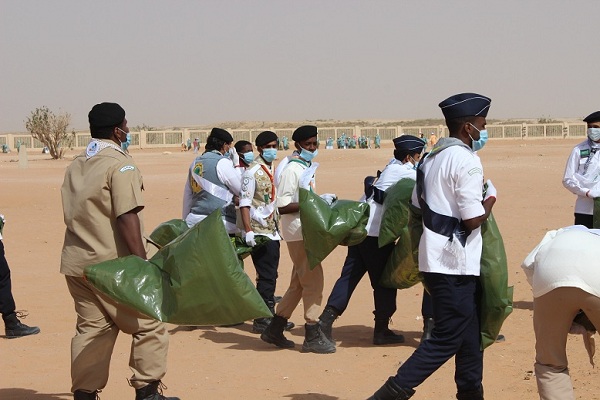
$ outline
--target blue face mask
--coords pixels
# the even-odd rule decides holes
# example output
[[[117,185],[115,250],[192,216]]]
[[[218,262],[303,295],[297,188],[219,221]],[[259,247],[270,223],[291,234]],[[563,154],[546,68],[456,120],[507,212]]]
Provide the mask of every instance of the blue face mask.
[[[265,148],[267,149],[263,149],[263,151],[262,156],[265,161],[270,163],[271,162],[276,159],[277,153],[277,149],[273,148]]]
[[[308,162],[310,162],[313,158],[317,156],[318,152],[318,150],[316,150],[313,152],[311,152],[303,148],[302,148],[300,153],[300,157]]]
[[[254,153],[252,152],[245,152],[247,153],[242,153],[242,156],[245,162],[248,164],[252,163],[254,159]]]
[[[587,130],[587,134],[588,138],[594,142],[598,142],[600,139],[600,128],[588,128]]]
[[[481,130],[477,129],[474,125],[469,123],[470,125],[480,133],[480,137],[479,140],[475,141],[469,134],[469,136],[472,140],[472,150],[474,151],[478,151],[482,149],[485,145],[487,143],[488,137],[488,133],[486,129]]]

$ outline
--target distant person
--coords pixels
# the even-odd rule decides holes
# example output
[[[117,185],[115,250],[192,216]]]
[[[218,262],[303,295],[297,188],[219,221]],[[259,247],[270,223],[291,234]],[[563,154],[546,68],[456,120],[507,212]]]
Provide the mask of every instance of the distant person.
[[[455,358],[455,380],[457,388],[457,400],[483,400],[483,353],[481,349],[480,318],[479,312],[481,287],[479,280],[482,249],[481,225],[487,220],[496,201],[496,190],[488,179],[485,198],[483,194],[483,168],[476,152],[486,144],[486,117],[492,100],[484,96],[472,93],[462,93],[448,98],[439,104],[444,115],[451,137],[442,139],[437,145],[419,164],[415,189],[412,198],[412,203],[421,209],[423,216],[423,232],[419,245],[419,269],[423,276],[423,281],[431,296],[435,323],[429,340],[424,341],[375,394],[369,399],[378,400],[407,400],[415,393],[414,389],[449,360]]]
[[[326,141],[326,149],[333,149],[333,139],[332,137],[328,137],[328,139]]]
[[[374,140],[374,144],[376,149],[381,148],[381,138],[379,134],[380,133],[377,133]]]
[[[193,150],[194,154],[198,153],[200,145],[200,143],[199,138],[195,138],[193,142]]]
[[[186,151],[188,151],[192,149],[192,142],[191,138],[188,138],[186,142]]]
[[[35,326],[29,326],[22,323],[19,319],[26,317],[26,313],[19,311],[15,311],[16,305],[12,294],[11,283],[11,275],[8,263],[5,257],[5,251],[3,241],[2,233],[5,223],[5,219],[4,215],[0,214],[0,312],[4,321],[6,338],[17,338],[40,333],[40,329]]]
[[[291,280],[289,287],[277,307],[273,319],[261,335],[262,340],[281,348],[294,348],[294,342],[286,338],[283,333],[289,319],[301,300],[303,304],[305,324],[305,338],[301,351],[325,354],[335,352],[335,344],[324,335],[319,324],[319,315],[323,294],[324,278],[322,264],[317,264],[314,268],[310,269],[304,244],[299,211],[299,190],[301,184],[306,184],[303,188],[313,190],[315,184],[314,173],[316,168],[312,161],[318,153],[318,131],[316,126],[305,125],[300,127],[295,130],[292,137],[298,156],[290,159],[282,172],[277,189],[277,200],[276,205],[281,216],[280,223],[282,236],[286,241],[289,254],[293,264]]]
[[[289,148],[289,142],[287,136],[283,136],[282,141],[283,146],[283,150],[288,150]]]
[[[566,351],[567,337],[570,330],[584,335],[583,341],[592,365],[595,346],[592,337],[600,325],[600,272],[597,267],[600,256],[600,229],[588,229],[579,225],[548,232],[538,246],[527,256],[522,265],[533,291],[533,323],[536,341],[535,348],[536,352],[534,368],[540,400],[575,400],[569,371]]]
[[[354,291],[364,275],[368,273],[373,292],[374,306],[374,320],[375,324],[372,342],[376,345],[404,343],[404,336],[393,332],[389,328],[389,322],[396,309],[396,301],[397,289],[384,287],[379,283],[387,262],[396,244],[392,243],[380,248],[378,242],[379,232],[383,210],[383,200],[387,189],[402,179],[416,180],[416,172],[414,168],[420,159],[424,145],[420,139],[409,135],[403,135],[393,140],[395,148],[393,152],[394,157],[382,171],[373,188],[373,193],[364,201],[369,204],[370,213],[366,228],[368,236],[360,244],[348,247],[347,255],[342,268],[341,275],[335,283],[323,312],[319,318],[322,330],[329,339],[333,341],[332,332],[332,324],[346,309]]]
[[[175,397],[166,397],[159,393],[166,370],[169,336],[166,324],[150,318],[99,293],[83,276],[84,267],[120,257],[134,255],[146,260],[147,255],[142,236],[143,225],[139,213],[144,208],[142,175],[132,159],[121,147],[129,131],[124,109],[116,103],[102,103],[94,106],[88,114],[92,139],[84,152],[76,157],[67,168],[61,190],[64,219],[66,229],[61,257],[61,271],[65,276],[68,289],[73,299],[77,318],[75,337],[71,340],[71,380],[75,400],[95,400],[108,381],[111,356],[119,331],[131,335],[130,365],[133,375],[129,381],[136,393],[136,400],[180,400]]]
[[[429,147],[432,148],[437,144],[438,140],[438,139],[435,133],[433,132],[430,133],[429,142]]]
[[[566,164],[563,180],[563,186],[568,190],[577,196],[574,211],[574,225],[583,225],[589,228],[593,228],[594,198],[600,197],[600,181],[598,178],[600,174],[600,111],[596,111],[586,117],[583,121],[587,123],[587,139],[575,146],[570,155]]]
[[[188,170],[188,177],[184,188],[182,217],[189,227],[196,225],[214,211],[220,208],[227,233],[234,236],[238,231],[236,223],[236,210],[235,203],[240,192],[241,184],[241,175],[234,165],[232,160],[235,149],[233,145],[233,138],[229,132],[220,128],[213,128],[207,139],[205,152],[194,159]]]

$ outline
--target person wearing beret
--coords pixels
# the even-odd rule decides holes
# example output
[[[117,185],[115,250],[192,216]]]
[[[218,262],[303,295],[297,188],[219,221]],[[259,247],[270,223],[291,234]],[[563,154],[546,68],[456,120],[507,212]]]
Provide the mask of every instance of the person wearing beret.
[[[86,266],[121,257],[135,255],[146,260],[146,251],[142,237],[143,225],[139,212],[144,208],[142,175],[130,156],[124,152],[121,146],[129,131],[124,109],[116,103],[102,103],[94,106],[88,114],[92,139],[84,152],[76,157],[67,168],[61,190],[64,218],[66,229],[61,257],[61,271],[65,276],[68,289],[73,299],[77,317],[75,337],[71,340],[71,368],[72,390],[75,400],[95,400],[108,381],[111,354],[119,332],[123,332],[132,336],[130,367],[133,372],[130,382],[136,393],[135,400],[178,400],[178,397],[163,397],[161,380],[165,376],[169,338],[166,324],[142,315],[98,292],[84,279],[83,273]]]
[[[324,279],[322,265],[318,264],[311,271],[304,246],[299,210],[299,188],[314,190],[315,184],[314,173],[318,164],[312,161],[318,153],[318,131],[316,126],[306,125],[296,129],[292,136],[296,150],[296,155],[286,159],[287,163],[284,167],[278,179],[276,205],[280,214],[281,233],[287,245],[289,255],[293,263],[290,285],[277,307],[276,312],[270,323],[261,335],[262,340],[282,348],[294,348],[294,342],[285,338],[283,333],[289,319],[301,300],[304,308],[305,330],[305,338],[301,351],[324,354],[336,352],[335,344],[324,335],[318,322],[321,303],[323,296]],[[332,197],[326,197],[325,201],[333,201]]]
[[[600,174],[600,111],[596,111],[582,120],[587,123],[587,139],[574,147],[567,161],[563,179],[563,186],[568,190],[577,196],[574,212],[574,225],[583,225],[589,228],[593,228],[594,198],[600,197],[600,181],[598,177]]]
[[[387,261],[393,250],[394,242],[380,248],[378,244],[379,232],[383,210],[383,201],[386,190],[402,179],[416,180],[416,166],[421,157],[424,146],[424,142],[418,138],[410,135],[403,135],[393,140],[394,146],[394,157],[383,170],[370,191],[363,196],[364,201],[369,204],[370,215],[366,226],[367,236],[364,241],[357,245],[348,247],[347,257],[342,268],[341,275],[335,283],[324,310],[319,319],[323,331],[328,338],[333,341],[332,332],[332,324],[346,309],[353,293],[363,276],[368,273],[373,290],[375,327],[372,342],[376,345],[404,343],[404,336],[393,332],[388,327],[389,321],[396,310],[396,289],[384,287],[379,283]]]
[[[235,201],[239,195],[241,187],[241,176],[230,157],[235,150],[231,134],[222,128],[213,128],[208,136],[204,153],[194,159],[189,168],[187,181],[184,188],[182,217],[190,228],[200,222],[215,210],[221,209],[223,221],[228,234],[233,235],[237,234]]]
[[[256,237],[261,236],[271,239],[252,251],[251,255],[256,271],[256,284],[257,290],[267,306],[275,314],[275,293],[280,255],[280,236],[278,226],[278,212],[276,208],[276,188],[274,182],[274,161],[277,157],[278,137],[274,132],[265,131],[256,136],[255,143],[259,156],[249,163],[242,177],[242,184],[239,203],[243,237],[248,245],[256,247]],[[252,332],[262,334],[272,318],[258,318],[253,321]],[[240,160],[248,158],[243,149],[238,149]],[[286,330],[290,329],[295,325],[289,321]]]
[[[435,324],[429,340],[424,341],[400,367],[370,399],[380,400],[393,399],[409,399],[415,393],[414,389],[451,358],[455,357],[455,381],[457,388],[456,398],[460,400],[483,400],[483,352],[480,346],[480,330],[479,301],[481,288],[479,282],[482,245],[481,225],[487,220],[496,201],[496,189],[488,179],[485,197],[483,168],[476,152],[482,149],[487,140],[486,119],[491,101],[488,97],[473,93],[462,93],[448,98],[438,105],[444,114],[450,137],[441,138],[419,164],[417,172],[417,180],[411,202],[422,210],[423,232],[419,245],[419,269],[423,276],[423,282],[431,296]]]

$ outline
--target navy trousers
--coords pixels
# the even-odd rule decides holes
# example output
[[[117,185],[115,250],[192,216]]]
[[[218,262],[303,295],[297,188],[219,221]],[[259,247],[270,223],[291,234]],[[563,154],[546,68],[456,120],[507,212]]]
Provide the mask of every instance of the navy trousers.
[[[275,240],[271,240],[251,252],[251,257],[255,267],[256,273],[256,286],[257,290],[265,302],[269,306],[274,306],[274,297],[276,286],[276,282],[278,275],[278,268],[280,257],[280,241]]]
[[[5,316],[14,312],[16,307],[15,304],[11,289],[11,281],[10,270],[7,261],[5,257],[5,253],[4,246],[2,240],[0,240],[0,313]]]
[[[393,243],[387,245],[381,248],[378,247],[378,237],[367,236],[364,241],[357,245],[348,247],[348,253],[341,271],[341,275],[336,282],[328,299],[327,306],[333,307],[340,315],[346,310],[353,292],[364,275],[368,273],[373,290],[375,313],[375,319],[388,319],[393,315],[396,310],[396,299],[397,289],[388,288],[381,286],[379,282],[387,260],[391,253],[394,247]]]
[[[459,394],[463,392],[482,391],[483,367],[483,352],[480,348],[480,323],[479,312],[480,290],[479,277],[474,276],[450,275],[431,273],[424,273],[424,283],[431,295],[435,323],[431,339],[422,343],[408,359],[404,362],[393,379],[400,387],[412,389],[420,384],[454,355],[455,357],[455,380]]]
[[[575,213],[574,216],[574,224],[577,225],[583,225],[590,229],[594,228],[593,227],[593,215]]]

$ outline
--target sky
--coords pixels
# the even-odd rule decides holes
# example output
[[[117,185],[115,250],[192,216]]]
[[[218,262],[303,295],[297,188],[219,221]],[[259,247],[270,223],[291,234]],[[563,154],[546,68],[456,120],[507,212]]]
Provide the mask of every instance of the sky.
[[[46,106],[56,113],[70,113],[73,129],[88,129],[87,114],[94,104],[106,101],[117,102],[125,108],[129,125],[168,126],[212,125],[230,121],[379,120],[442,118],[437,103],[458,92],[476,92],[492,98],[489,119],[522,118],[581,118],[599,109],[600,53],[598,49],[600,0],[468,0],[360,1],[212,0],[166,1],[144,0],[0,0],[0,132],[25,132],[24,120],[38,107]]]

